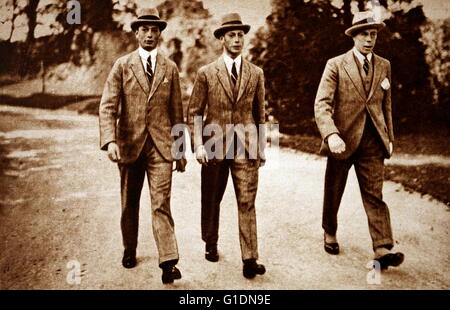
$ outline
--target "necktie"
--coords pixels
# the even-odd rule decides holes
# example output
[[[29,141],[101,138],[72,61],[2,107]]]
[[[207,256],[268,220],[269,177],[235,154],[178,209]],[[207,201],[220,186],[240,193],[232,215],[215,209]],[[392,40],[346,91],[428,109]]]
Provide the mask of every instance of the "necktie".
[[[367,75],[369,71],[369,62],[367,58],[367,56],[365,56],[364,59],[364,63],[363,68],[366,74]]]
[[[234,86],[235,86],[237,82],[238,76],[236,68],[235,62],[233,62],[231,73],[231,78],[233,85]]]
[[[150,55],[147,59],[146,68],[146,74],[149,81],[150,85],[152,84],[153,76],[152,64],[151,60],[151,56]]]

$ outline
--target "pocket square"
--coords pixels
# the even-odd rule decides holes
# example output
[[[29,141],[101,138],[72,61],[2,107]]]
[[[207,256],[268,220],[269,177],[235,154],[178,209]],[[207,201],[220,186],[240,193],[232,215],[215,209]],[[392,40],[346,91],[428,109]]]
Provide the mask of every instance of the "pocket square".
[[[163,83],[168,83],[169,81],[166,76],[163,81]]]
[[[384,90],[388,90],[390,87],[390,83],[388,79],[389,78],[386,78],[382,81],[381,86]]]

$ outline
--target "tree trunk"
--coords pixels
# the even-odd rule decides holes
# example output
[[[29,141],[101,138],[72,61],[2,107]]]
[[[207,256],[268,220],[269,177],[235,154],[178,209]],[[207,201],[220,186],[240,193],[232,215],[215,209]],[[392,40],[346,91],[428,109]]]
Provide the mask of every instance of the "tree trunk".
[[[358,0],[358,7],[359,11],[364,11],[366,7],[365,8],[366,2],[366,0]]]
[[[15,12],[16,6],[16,0],[13,0],[12,3],[12,9],[13,15],[11,21],[11,28],[8,40],[6,40],[10,42],[14,31],[14,26],[15,20],[17,16]]]
[[[386,8],[387,10],[388,6],[387,0],[379,0],[380,5]]]
[[[33,42],[34,42],[34,33],[37,23],[37,10],[36,12],[39,2],[39,0],[29,0],[28,4],[24,9],[24,11],[28,19],[28,31],[26,41],[29,44]]]
[[[352,21],[351,4],[352,0],[344,0],[344,3],[342,8],[344,11],[344,22],[345,26],[349,27],[350,26]]]

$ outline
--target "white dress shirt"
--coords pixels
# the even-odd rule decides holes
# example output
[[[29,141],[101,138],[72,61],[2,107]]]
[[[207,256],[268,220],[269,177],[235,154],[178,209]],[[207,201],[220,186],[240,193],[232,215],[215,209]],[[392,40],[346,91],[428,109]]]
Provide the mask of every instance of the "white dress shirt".
[[[356,49],[356,47],[353,47],[353,51],[354,55],[355,55],[362,66],[364,66],[364,60],[365,56]],[[372,57],[372,53],[370,53],[366,55],[369,62],[370,64]]]
[[[233,59],[225,53],[224,52],[223,56],[227,70],[230,76],[231,76],[232,66],[234,61],[236,64],[236,69],[239,77],[241,65],[242,60],[242,56],[240,55],[234,59]]]
[[[152,69],[153,74],[155,73],[156,63],[157,54],[157,50],[156,48],[149,52],[141,47],[140,46],[138,50],[144,67],[145,72],[147,69],[147,60],[150,55],[151,59]]]

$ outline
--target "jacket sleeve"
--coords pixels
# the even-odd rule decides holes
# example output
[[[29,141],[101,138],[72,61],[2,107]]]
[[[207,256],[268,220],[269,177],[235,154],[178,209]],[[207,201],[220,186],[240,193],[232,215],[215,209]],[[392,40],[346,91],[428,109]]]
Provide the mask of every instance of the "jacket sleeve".
[[[336,126],[333,119],[334,105],[334,98],[338,85],[338,71],[335,61],[329,60],[326,65],[317,92],[314,108],[315,120],[323,140],[326,140],[327,137],[334,133],[340,133]]]
[[[266,139],[265,116],[265,95],[264,74],[261,68],[259,71],[258,80],[255,97],[253,103],[253,115],[255,123],[257,127],[258,135],[259,155],[261,159],[266,160],[264,151]]]
[[[101,150],[107,150],[107,145],[111,142],[116,142],[116,122],[118,115],[118,109],[122,95],[122,67],[119,60],[114,65],[105,84],[99,107],[99,116],[100,138],[100,146]]]
[[[170,98],[171,112],[171,122],[172,126],[179,124],[185,124],[184,120],[182,100],[180,82],[179,73],[177,68],[173,66],[172,77],[172,81]]]
[[[172,70],[170,102],[170,119],[172,127],[172,134],[175,140],[181,139],[181,145],[186,146],[185,127],[182,99],[180,81],[178,69],[174,63]],[[178,148],[177,149],[178,144],[172,145],[177,148],[172,150],[172,152],[179,153],[180,151],[184,156],[185,149],[183,146],[182,151]],[[178,155],[174,155],[175,158],[181,158],[182,156]]]
[[[204,71],[200,70],[197,74],[194,84],[192,92],[189,103],[188,112],[188,124],[190,129],[191,135],[191,146],[194,153],[197,147],[203,144],[203,139],[202,135],[203,129],[203,117],[205,109],[207,103],[208,89],[206,75]]]
[[[392,87],[391,72],[391,66],[389,61],[388,64],[388,77],[390,85],[389,89],[386,90],[385,96],[383,102],[383,109],[384,117],[386,121],[386,124],[388,131],[389,138],[390,142],[394,142],[394,132],[393,127],[392,112],[391,91]]]

